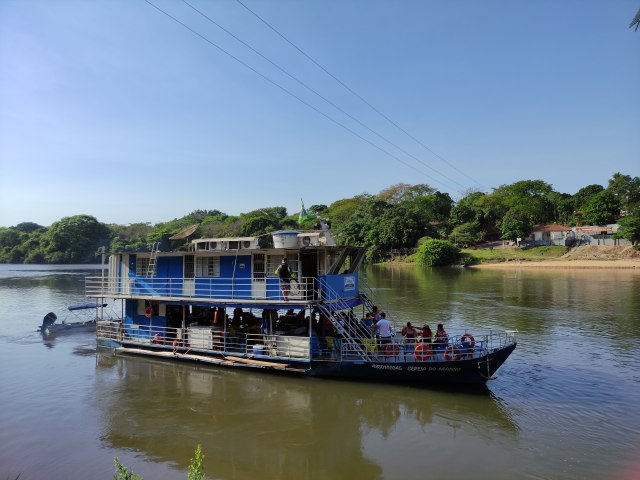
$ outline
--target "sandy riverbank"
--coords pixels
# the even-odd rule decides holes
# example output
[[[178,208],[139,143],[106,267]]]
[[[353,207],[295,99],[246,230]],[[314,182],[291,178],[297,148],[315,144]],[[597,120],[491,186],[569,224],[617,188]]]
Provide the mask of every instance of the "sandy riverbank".
[[[640,259],[597,260],[571,260],[559,258],[561,259],[552,259],[541,261],[511,261],[496,263],[487,263],[470,266],[470,268],[493,269],[636,269],[640,270]]]

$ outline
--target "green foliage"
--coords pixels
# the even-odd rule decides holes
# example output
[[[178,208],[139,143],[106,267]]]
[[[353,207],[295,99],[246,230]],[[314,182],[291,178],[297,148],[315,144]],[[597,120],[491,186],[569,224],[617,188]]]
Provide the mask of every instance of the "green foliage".
[[[77,216],[66,217],[51,225],[42,240],[44,253],[47,263],[67,264],[72,263],[89,263],[95,261],[97,248],[110,243],[110,231],[107,226],[97,221],[94,217],[87,215],[75,215]]]
[[[526,238],[531,234],[532,228],[529,216],[527,212],[518,208],[515,208],[508,211],[503,218],[500,228],[503,240],[510,240],[514,241],[518,238]]]
[[[416,260],[423,265],[428,266],[437,266],[454,264],[459,261],[461,252],[459,248],[453,244],[444,240],[433,239],[427,241],[419,247],[416,253]]]
[[[43,229],[47,230],[44,227],[32,222],[23,222],[15,226],[15,229],[25,233],[29,233],[33,232],[37,230]]]
[[[190,459],[190,463],[187,470],[187,480],[206,480],[206,473],[205,475],[203,464],[205,456],[202,452],[201,446],[198,444],[196,447],[194,458]],[[113,478],[116,480],[143,480],[142,477],[136,476],[131,469],[128,469],[120,463],[118,457],[114,457],[114,461],[116,469],[116,473]]]
[[[377,261],[385,258],[393,248],[413,248],[422,237],[448,239],[461,246],[474,245],[486,240],[526,238],[534,224],[555,223],[569,225],[576,221],[574,211],[581,210],[583,224],[621,223],[619,238],[637,239],[635,219],[640,215],[640,178],[614,173],[606,189],[599,185],[586,186],[573,195],[553,191],[552,186],[540,180],[527,180],[501,186],[488,193],[470,191],[454,204],[450,196],[424,184],[395,184],[375,195],[364,193],[326,205],[314,205],[308,210],[329,220],[339,243],[367,246],[367,260]],[[299,225],[297,211],[288,216],[285,207],[267,207],[233,217],[217,210],[196,210],[183,217],[159,224],[137,223],[126,225],[104,225],[86,214],[64,218],[47,228],[31,222],[20,223],[14,227],[0,228],[0,263],[80,263],[97,261],[95,254],[99,246],[108,245],[110,251],[132,252],[149,250],[154,241],[161,241],[161,250],[184,248],[184,242],[169,241],[169,237],[192,225],[199,225],[195,235],[201,238],[240,236],[259,236],[261,246],[269,248],[270,236],[266,233],[281,229],[309,230],[317,220],[312,219]]]
[[[477,221],[472,221],[460,225],[454,228],[448,238],[455,244],[459,246],[469,246],[481,243],[484,239],[486,234],[481,228]]]
[[[114,480],[143,480],[142,477],[137,477],[139,476],[134,475],[132,471],[121,464],[117,456],[116,458],[115,456],[114,461],[116,468],[116,473],[114,476]]]
[[[203,468],[204,455],[202,452],[201,447],[199,444],[196,446],[195,455],[193,459],[192,458],[188,470],[188,474],[187,476],[188,480],[205,480],[206,478]]]
[[[625,210],[627,214],[640,210],[640,177],[633,177],[619,173],[615,173],[609,181],[607,188],[607,190],[613,194],[617,201],[621,209]]]
[[[583,217],[585,222],[592,225],[604,225],[614,222],[619,212],[619,204],[614,194],[608,190],[604,190],[591,197],[584,208],[584,213]]]
[[[603,186],[597,184],[593,184],[582,188],[572,197],[575,210],[583,210],[591,198],[592,197],[597,194],[604,190]]]
[[[628,240],[634,245],[640,245],[640,214],[638,215],[632,215],[622,218],[619,222],[620,228],[614,238],[623,238]]]

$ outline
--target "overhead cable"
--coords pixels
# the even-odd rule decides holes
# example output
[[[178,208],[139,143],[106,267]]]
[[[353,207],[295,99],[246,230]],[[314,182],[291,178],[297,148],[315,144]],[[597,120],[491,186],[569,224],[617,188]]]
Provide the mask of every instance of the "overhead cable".
[[[252,10],[244,3],[240,0],[235,0],[242,6],[278,35],[309,60],[343,87],[403,133],[413,140],[433,155],[464,176],[475,183],[481,185],[478,181],[466,174],[414,136],[407,131],[386,115],[360,95],[342,81],[290,40],[283,34]]]

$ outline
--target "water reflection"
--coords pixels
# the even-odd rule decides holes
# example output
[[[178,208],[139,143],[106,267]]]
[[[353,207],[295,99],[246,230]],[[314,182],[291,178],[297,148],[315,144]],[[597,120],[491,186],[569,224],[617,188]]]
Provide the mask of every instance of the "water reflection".
[[[104,423],[102,442],[117,448],[133,448],[155,461],[167,462],[182,470],[196,443],[200,443],[206,455],[206,471],[215,478],[247,478],[258,475],[264,478],[381,478],[380,457],[364,448],[378,437],[386,439],[397,434],[398,429],[408,428],[398,441],[408,444],[424,443],[424,430],[429,428],[470,429],[476,435],[495,435],[496,430],[513,435],[518,433],[517,424],[498,399],[491,395],[451,395],[447,393],[382,385],[360,384],[312,379],[291,379],[278,376],[187,365],[133,357],[113,356],[111,352],[98,349],[96,383],[94,400]],[[406,462],[407,475],[413,473],[421,460],[417,458]],[[166,432],[171,432],[171,440],[167,441]]]

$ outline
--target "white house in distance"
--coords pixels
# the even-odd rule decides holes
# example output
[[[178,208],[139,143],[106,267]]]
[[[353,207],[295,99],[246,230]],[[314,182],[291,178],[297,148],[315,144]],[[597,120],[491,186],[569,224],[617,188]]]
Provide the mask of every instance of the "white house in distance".
[[[562,225],[536,225],[533,229],[531,235],[523,241],[518,242],[519,246],[526,247],[548,245],[555,245],[572,247],[582,245],[631,245],[630,241],[623,239],[616,239],[612,236],[618,231],[619,224],[610,224],[602,226],[583,226],[570,228]]]
[[[557,245],[564,246],[568,236],[570,237],[572,233],[571,229],[562,225],[536,225],[533,229],[530,238],[525,242],[528,246],[539,245]]]

